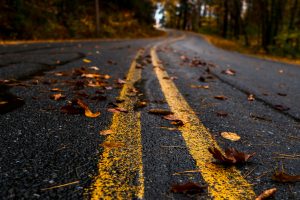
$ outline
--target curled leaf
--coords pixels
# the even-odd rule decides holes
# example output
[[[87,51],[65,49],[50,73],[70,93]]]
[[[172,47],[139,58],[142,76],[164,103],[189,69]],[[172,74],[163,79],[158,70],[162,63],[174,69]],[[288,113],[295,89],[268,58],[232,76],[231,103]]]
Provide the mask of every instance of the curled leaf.
[[[191,88],[198,89],[209,89],[209,85],[192,85],[194,84],[190,85]]]
[[[209,148],[208,151],[212,154],[214,158],[220,162],[222,164],[230,164],[228,165],[237,164],[242,164],[248,161],[251,157],[255,155],[255,153],[250,154],[246,154],[242,152],[237,151],[235,148],[229,148],[225,150],[225,155],[223,155],[221,151],[218,149],[214,147],[215,148]]]
[[[114,113],[120,113],[118,112],[128,113],[128,110],[123,108],[117,107],[115,108],[109,108],[108,111]]]
[[[248,99],[248,101],[254,101],[255,99],[254,95],[253,94],[249,94]]]
[[[81,100],[82,99],[77,99],[77,103],[80,107],[84,109],[85,113],[85,115],[86,117],[95,118],[99,116],[100,114],[100,112],[93,113],[89,108],[86,103]]]
[[[115,133],[113,131],[109,129],[110,130],[103,130],[99,132],[101,136],[102,135],[109,135]]]
[[[176,184],[172,185],[171,190],[171,192],[176,193],[194,194],[198,194],[204,192],[204,188],[205,189],[208,187],[206,186],[202,186],[196,183],[190,182],[183,184]]]
[[[225,69],[227,70],[223,70],[222,73],[227,75],[234,76],[236,73],[236,71],[232,69]]]
[[[227,117],[228,115],[229,114],[223,111],[219,111],[218,113],[217,111],[217,116],[222,117]]]
[[[59,94],[54,94],[50,96],[50,98],[55,100],[56,101],[61,100],[59,99],[63,99],[67,96],[60,94],[62,93],[57,93]]]
[[[257,197],[256,198],[255,200],[264,200],[270,197],[274,196],[275,192],[276,194],[277,189],[276,188],[272,188],[267,190],[266,190],[263,192]]]
[[[86,63],[91,63],[92,61],[88,59],[83,59],[82,61]]]
[[[222,100],[227,100],[229,98],[227,97],[222,95],[218,95],[214,97],[215,99]]]
[[[300,175],[290,175],[286,173],[282,172],[275,172],[275,174],[273,174],[272,178],[274,181],[286,183],[287,182],[299,182],[300,180]]]

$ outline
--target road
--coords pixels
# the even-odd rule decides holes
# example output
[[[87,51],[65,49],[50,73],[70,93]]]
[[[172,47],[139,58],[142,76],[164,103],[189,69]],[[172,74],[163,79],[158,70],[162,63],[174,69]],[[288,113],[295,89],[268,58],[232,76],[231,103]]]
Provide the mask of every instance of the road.
[[[283,172],[292,175],[300,175],[300,105],[300,66],[265,60],[233,52],[218,49],[196,34],[169,30],[167,36],[159,38],[128,40],[103,40],[52,42],[39,42],[8,44],[0,46],[0,187],[0,199],[252,199],[269,188],[277,188],[275,199],[300,199],[300,182],[282,182],[273,180],[272,175],[276,172]],[[224,150],[230,147],[249,154],[256,153],[245,163],[234,165],[226,165],[217,161],[208,150],[211,146]],[[204,186],[202,191],[196,194],[175,192],[174,185],[190,182]],[[237,141],[226,139],[222,132],[235,133],[234,137]]]

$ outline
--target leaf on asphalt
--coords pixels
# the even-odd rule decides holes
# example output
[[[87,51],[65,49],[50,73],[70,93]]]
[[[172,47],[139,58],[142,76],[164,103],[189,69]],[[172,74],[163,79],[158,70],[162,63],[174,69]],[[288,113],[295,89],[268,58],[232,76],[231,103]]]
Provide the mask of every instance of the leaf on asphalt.
[[[102,135],[109,135],[115,133],[113,131],[109,129],[110,130],[103,130],[99,132],[101,136]]]
[[[103,78],[106,79],[106,80],[111,78],[111,76],[107,74],[103,75]]]
[[[86,78],[99,78],[102,76],[100,74],[92,73],[84,73],[80,76]]]
[[[117,113],[121,112],[126,113],[128,113],[128,110],[123,108],[117,107],[115,108],[110,108],[109,107],[108,112]]]
[[[221,132],[221,136],[224,138],[232,141],[236,141],[240,140],[241,137],[237,134],[232,132]]]
[[[276,93],[280,96],[287,96],[287,94],[283,93]]]
[[[64,91],[59,88],[53,88],[49,91],[54,92],[62,92]]]
[[[274,105],[274,108],[280,111],[287,111],[291,109],[287,107],[282,105]]]
[[[97,71],[99,71],[99,68],[95,66],[90,66],[92,67],[88,67],[91,69]]]
[[[58,94],[54,94],[50,96],[50,98],[55,100],[56,101],[61,100],[59,99],[63,99],[67,96],[60,94],[62,93],[56,93]]]
[[[108,60],[107,63],[111,65],[117,65],[117,62],[112,60]]]
[[[172,127],[162,126],[159,128],[165,129],[170,131],[174,131],[179,129]]]
[[[218,111],[217,114],[217,116],[222,117],[227,117],[228,115],[228,113],[223,111]]]
[[[89,81],[87,85],[87,86],[96,88],[99,87],[103,87],[107,86],[107,83],[99,81]]]
[[[61,112],[68,114],[79,114],[83,113],[83,109],[78,107],[77,107],[72,103],[73,104],[69,104],[65,106],[61,107]]]
[[[218,95],[213,97],[216,99],[221,100],[227,100],[229,98],[223,95]]]
[[[88,59],[83,59],[82,61],[86,63],[91,63],[92,61]]]
[[[207,188],[207,186],[202,186],[196,183],[190,182],[183,184],[175,184],[171,186],[171,192],[176,193],[194,194],[197,194],[202,193],[205,191],[203,190]]]
[[[235,164],[241,164],[246,162],[252,157],[256,154],[254,153],[250,154],[246,154],[242,152],[237,151],[235,148],[229,148],[225,150],[225,155],[223,155],[221,151],[218,149],[214,147],[215,148],[208,148],[208,151],[212,154],[214,158],[222,164],[232,165]]]
[[[69,75],[65,72],[57,72],[53,74],[56,76],[65,76]]]
[[[276,188],[272,188],[267,190],[266,190],[263,192],[258,196],[257,196],[255,200],[264,200],[273,196],[274,196],[275,192],[276,194],[277,189]]]
[[[100,95],[96,95],[94,97],[93,95],[90,99],[92,100],[101,101],[107,100],[107,97],[105,96]]]
[[[0,101],[0,105],[4,105],[9,103],[6,101]]]
[[[248,97],[248,101],[254,101],[255,99],[254,95],[253,94],[249,94]]]
[[[142,108],[146,107],[147,106],[147,102],[145,101],[140,101],[136,102],[136,104],[134,106],[135,109]]]
[[[208,76],[200,76],[199,81],[204,82],[208,82],[214,79],[215,79],[215,77],[211,75],[206,75]]]
[[[95,118],[99,116],[100,114],[100,112],[93,113],[89,108],[86,103],[81,100],[82,99],[77,99],[77,103],[80,107],[84,109],[85,113],[85,116],[91,118]]]
[[[187,56],[183,55],[179,58],[184,62],[188,62],[189,60],[189,58]]]
[[[119,78],[118,80],[117,78],[117,83],[120,84],[125,84],[126,82],[126,81]]]
[[[150,109],[148,112],[148,113],[158,115],[169,115],[174,114],[174,113],[168,110],[164,109]]]
[[[255,115],[251,113],[250,116],[252,118],[256,120],[270,121],[271,121],[273,120],[264,116],[261,116]]]
[[[275,174],[273,174],[272,178],[274,181],[286,183],[287,182],[299,182],[300,180],[300,175],[290,175],[284,172],[275,172]]]
[[[198,89],[209,89],[209,85],[192,85],[194,84],[190,85],[191,88]]]
[[[114,88],[110,86],[105,86],[107,87],[103,87],[107,90],[112,90]]]
[[[117,148],[125,146],[124,145],[124,143],[116,142],[104,142],[100,145],[103,147],[110,148]]]
[[[164,119],[171,121],[179,120],[175,115],[171,114],[169,115],[167,115],[163,116],[163,120]]]
[[[236,71],[232,69],[225,69],[227,70],[223,70],[222,73],[227,75],[234,76],[236,73]]]

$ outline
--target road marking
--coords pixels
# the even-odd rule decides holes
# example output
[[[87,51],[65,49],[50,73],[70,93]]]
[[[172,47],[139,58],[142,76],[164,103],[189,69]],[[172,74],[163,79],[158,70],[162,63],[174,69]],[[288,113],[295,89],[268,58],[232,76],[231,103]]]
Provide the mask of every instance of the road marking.
[[[144,183],[142,159],[141,127],[140,120],[141,112],[134,112],[133,110],[135,102],[138,100],[137,96],[133,95],[134,84],[141,79],[141,69],[136,69],[136,60],[145,52],[141,49],[137,54],[130,67],[126,81],[120,93],[119,98],[125,100],[120,106],[128,110],[128,113],[114,113],[111,126],[110,128],[114,133],[110,135],[106,138],[105,143],[118,144],[113,147],[104,146],[104,149],[98,165],[98,176],[94,178],[94,182],[92,188],[91,199],[95,200],[102,199],[135,199],[133,198],[143,199],[144,193]]]
[[[251,185],[246,181],[238,170],[234,167],[225,168],[220,165],[214,164],[212,155],[208,151],[208,147],[213,147],[220,148],[209,132],[186,101],[179,91],[174,83],[171,79],[167,79],[164,77],[169,77],[158,57],[156,51],[157,44],[151,50],[152,61],[156,75],[159,81],[162,91],[171,110],[176,116],[184,122],[184,126],[178,128],[181,132],[190,153],[196,162],[196,164],[203,178],[208,185],[208,191],[214,199],[230,199],[235,200],[250,199],[254,199],[255,194]]]

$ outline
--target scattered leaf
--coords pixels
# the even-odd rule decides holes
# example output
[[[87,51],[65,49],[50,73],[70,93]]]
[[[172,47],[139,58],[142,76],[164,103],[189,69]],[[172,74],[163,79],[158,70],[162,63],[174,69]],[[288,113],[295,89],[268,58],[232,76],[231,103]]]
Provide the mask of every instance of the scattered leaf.
[[[123,108],[117,107],[115,108],[110,108],[109,107],[108,112],[117,113],[121,112],[126,113],[128,113],[128,110]]]
[[[280,96],[287,96],[287,94],[283,93],[276,93]]]
[[[236,73],[236,71],[232,69],[225,69],[227,70],[223,70],[222,73],[227,75],[234,76]]]
[[[0,101],[0,105],[4,105],[9,103],[6,101]]]
[[[114,88],[110,86],[106,86],[105,89],[108,90],[112,90]]]
[[[145,101],[138,101],[134,106],[135,109],[142,108],[146,107],[147,106],[147,102]]]
[[[148,113],[158,115],[170,115],[174,114],[174,113],[168,110],[164,109],[150,109],[148,112]]]
[[[82,61],[86,63],[91,63],[92,61],[88,59],[83,59]]]
[[[119,78],[117,81],[118,84],[125,84],[126,82],[126,81]]]
[[[206,186],[202,186],[196,183],[190,182],[183,184],[176,184],[172,185],[171,190],[171,192],[176,193],[194,194],[198,194],[204,192],[204,188],[205,189],[208,187]]]
[[[99,68],[95,66],[90,66],[92,67],[88,67],[91,69],[97,71],[99,71]]]
[[[113,131],[109,129],[110,130],[103,130],[99,132],[101,136],[102,135],[109,135],[115,133]]]
[[[219,96],[214,96],[215,99],[222,100],[227,100],[228,98],[228,97],[221,95],[217,95]]]
[[[85,110],[85,115],[86,117],[95,118],[99,116],[100,114],[100,112],[93,113],[89,108],[86,103],[81,100],[82,99],[77,99],[77,104],[82,108]]]
[[[61,112],[68,114],[78,114],[83,113],[83,109],[77,107],[76,108],[74,104],[68,104],[68,105],[61,107]]]
[[[286,173],[282,172],[275,172],[275,173],[272,177],[272,178],[274,181],[286,183],[287,182],[299,182],[300,180],[300,175],[290,175]]]
[[[116,65],[118,63],[116,61],[108,60],[107,63],[111,65]]]
[[[274,105],[274,108],[280,111],[287,111],[291,109],[287,107],[282,105]]]
[[[271,121],[273,120],[268,118],[267,117],[255,115],[254,114],[250,114],[250,117],[257,120]]]
[[[237,151],[235,148],[229,148],[225,150],[225,155],[223,155],[221,151],[214,147],[215,148],[208,148],[208,151],[212,154],[214,158],[222,164],[232,165],[233,164],[241,164],[246,162],[252,157],[256,154],[254,153],[250,154],[246,154],[242,152]]]
[[[64,91],[59,88],[53,88],[49,91],[54,92],[62,92]]]
[[[228,115],[229,114],[223,111],[218,111],[217,114],[217,116],[222,117],[227,117]]]
[[[274,188],[266,190],[263,192],[257,197],[256,198],[255,200],[264,200],[273,196],[275,195],[273,194],[275,194],[277,190],[276,188]]]
[[[99,78],[102,76],[100,74],[92,73],[84,73],[80,76],[86,78]]]
[[[254,95],[253,94],[249,94],[248,97],[248,101],[254,101],[255,99]]]
[[[179,129],[172,127],[162,126],[159,128],[165,129],[170,131],[174,131]]]
[[[232,132],[222,132],[221,135],[223,138],[233,141],[237,141],[240,140],[241,137],[237,134]]]
[[[111,76],[107,74],[103,75],[103,78],[106,79],[106,80],[111,78]]]
[[[55,100],[56,101],[61,100],[59,99],[63,99],[67,96],[60,94],[62,93],[56,93],[58,94],[54,94],[50,96],[50,98]]]
[[[191,88],[200,89],[209,89],[209,85],[192,85],[194,84],[190,85]]]

